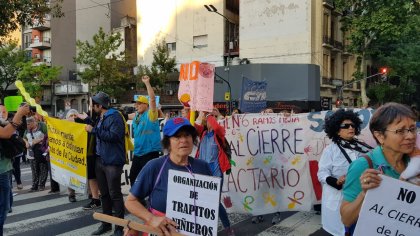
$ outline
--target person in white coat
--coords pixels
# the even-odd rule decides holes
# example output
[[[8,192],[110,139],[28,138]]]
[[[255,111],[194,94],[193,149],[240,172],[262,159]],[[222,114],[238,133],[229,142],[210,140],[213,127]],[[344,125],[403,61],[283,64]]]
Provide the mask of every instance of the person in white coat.
[[[362,122],[358,116],[358,113],[348,110],[340,109],[325,119],[324,131],[332,141],[324,150],[320,159],[317,176],[323,187],[322,192],[321,220],[323,229],[332,235],[345,235],[345,227],[341,221],[340,208],[342,197],[342,188],[345,181],[347,170],[351,162],[364,153],[366,153],[372,148],[368,145],[354,138],[360,134]]]

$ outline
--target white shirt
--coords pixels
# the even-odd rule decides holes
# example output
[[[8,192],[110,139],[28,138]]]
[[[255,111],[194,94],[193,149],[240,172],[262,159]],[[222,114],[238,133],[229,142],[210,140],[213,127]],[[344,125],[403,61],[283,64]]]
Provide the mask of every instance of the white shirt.
[[[317,175],[319,180],[323,186],[322,199],[321,219],[324,230],[333,235],[339,235],[341,236],[345,234],[345,228],[341,221],[340,208],[342,200],[342,191],[334,188],[327,184],[326,181],[327,177],[331,176],[338,179],[340,177],[347,174],[347,171],[350,164],[336,143],[331,143],[324,149],[318,165],[319,169]],[[343,148],[346,152],[352,161],[356,160],[360,153],[354,150]]]

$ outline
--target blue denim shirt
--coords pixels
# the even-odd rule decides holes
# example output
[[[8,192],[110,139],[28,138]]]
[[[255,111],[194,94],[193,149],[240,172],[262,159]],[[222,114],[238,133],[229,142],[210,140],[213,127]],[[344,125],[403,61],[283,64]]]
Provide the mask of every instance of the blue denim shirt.
[[[209,165],[213,176],[222,177],[221,169],[220,168],[218,158],[219,151],[218,146],[215,140],[214,134],[214,130],[206,133],[201,141],[200,146],[199,160],[200,159],[205,161],[210,164]]]

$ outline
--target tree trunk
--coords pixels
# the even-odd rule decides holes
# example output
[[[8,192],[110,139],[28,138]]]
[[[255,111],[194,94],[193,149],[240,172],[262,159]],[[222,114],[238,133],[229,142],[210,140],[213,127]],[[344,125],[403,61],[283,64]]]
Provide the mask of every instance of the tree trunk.
[[[366,81],[367,80],[363,79],[360,81],[361,85],[361,91],[362,107],[364,108],[368,106],[368,98],[366,94]],[[366,78],[366,64],[365,55],[363,52],[362,56],[360,69],[362,73],[362,78]]]

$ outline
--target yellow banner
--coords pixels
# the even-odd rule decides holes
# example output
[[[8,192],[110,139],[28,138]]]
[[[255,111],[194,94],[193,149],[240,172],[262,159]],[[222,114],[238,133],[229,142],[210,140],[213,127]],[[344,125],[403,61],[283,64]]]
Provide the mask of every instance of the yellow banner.
[[[58,119],[47,117],[46,118],[48,129],[48,138],[50,150],[50,157],[52,169],[54,165],[55,175],[53,172],[53,179],[62,184],[73,188],[83,190],[86,184],[87,170],[87,133],[85,130],[85,125]]]

